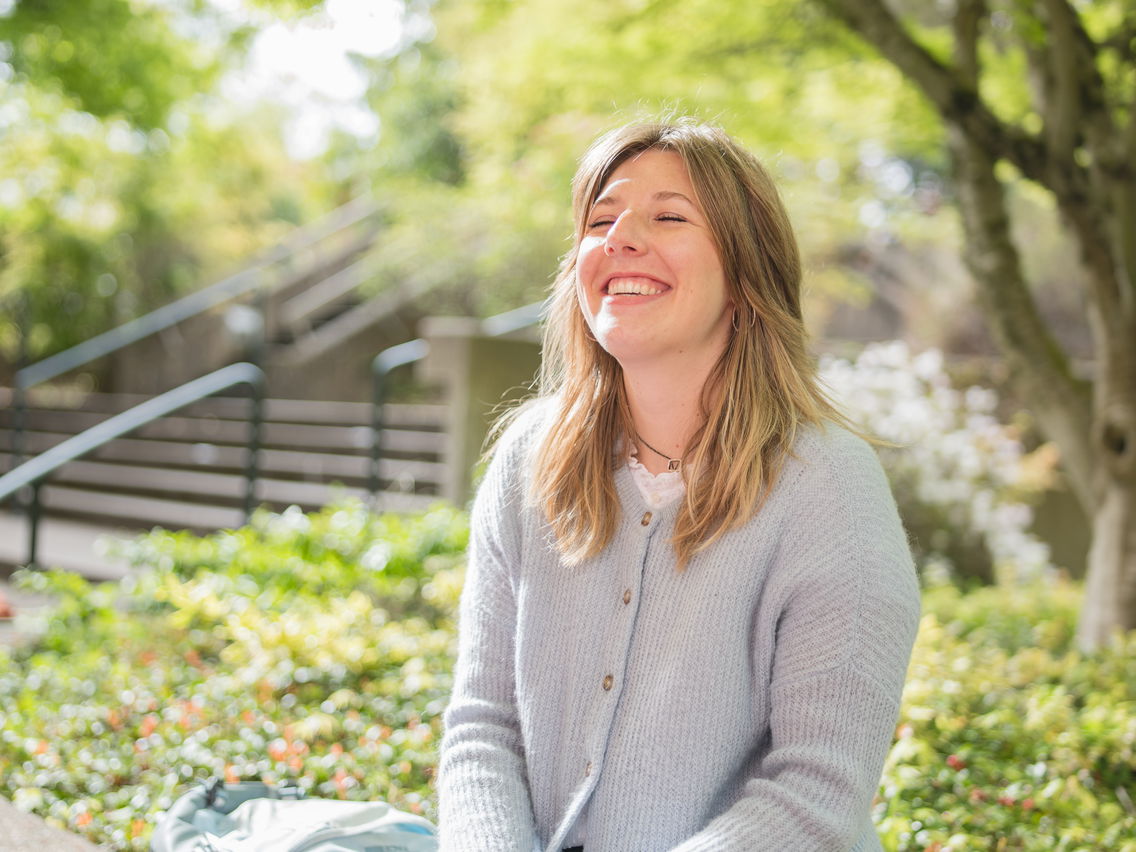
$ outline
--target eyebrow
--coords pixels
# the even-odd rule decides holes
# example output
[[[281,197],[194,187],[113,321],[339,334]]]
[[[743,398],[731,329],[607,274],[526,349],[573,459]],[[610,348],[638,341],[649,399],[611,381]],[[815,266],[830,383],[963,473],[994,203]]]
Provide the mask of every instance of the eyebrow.
[[[653,200],[658,201],[667,201],[676,199],[684,201],[693,207],[697,207],[693,201],[684,194],[676,191],[667,190],[663,190],[654,194]],[[592,208],[603,206],[608,206],[618,203],[618,199],[616,195],[606,195],[594,201]]]

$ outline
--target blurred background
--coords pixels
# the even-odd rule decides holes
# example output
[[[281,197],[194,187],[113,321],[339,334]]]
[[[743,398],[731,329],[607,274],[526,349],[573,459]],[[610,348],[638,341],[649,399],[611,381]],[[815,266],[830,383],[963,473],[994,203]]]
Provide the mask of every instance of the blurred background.
[[[367,294],[414,279],[437,311],[484,316],[541,298],[570,232],[568,182],[582,149],[598,132],[638,116],[672,112],[718,121],[761,155],[780,179],[807,255],[810,322],[819,341],[905,338],[962,356],[993,354],[960,261],[960,234],[940,119],[911,83],[817,4],[790,0],[749,4],[638,2],[399,2],[395,0],[65,0],[49,4],[6,0],[0,7],[0,173],[1,297],[8,307],[0,321],[0,357],[11,371],[25,334],[26,360],[37,360],[220,278],[294,228],[364,193],[383,206],[384,236],[374,242]],[[1043,313],[1077,357],[1089,352],[1074,255],[1043,194],[1011,181],[1015,233],[1030,236],[1026,267]],[[1013,117],[1029,113],[1026,75],[1008,51],[991,57],[991,95]]]
[[[0,764],[20,769],[4,796],[117,848],[143,848],[151,815],[191,776],[269,771],[231,744],[255,727],[276,771],[324,794],[384,796],[432,815],[430,737],[445,697],[465,516],[436,513],[403,523],[338,501],[385,489],[383,508],[421,509],[441,497],[465,506],[485,428],[504,390],[522,387],[536,368],[534,312],[510,313],[541,301],[571,237],[570,180],[582,151],[598,133],[636,118],[686,114],[720,124],[760,156],[779,182],[805,254],[806,317],[824,380],[858,423],[898,446],[882,449],[929,598],[901,727],[876,816],[888,849],[1134,849],[1132,628],[1136,625],[1136,219],[1136,7],[1127,1],[893,0],[60,0],[0,0],[0,428],[10,440],[3,471],[111,414],[237,360],[254,360],[268,377],[256,502],[278,512],[208,540],[158,532],[81,573],[159,577],[130,585],[136,614],[179,611],[167,651],[178,658],[177,718],[159,718],[137,691],[106,697],[147,740],[161,724],[211,732],[191,771],[141,780],[123,771],[118,811],[53,767],[29,708],[54,682],[27,651],[0,688],[25,708]],[[49,517],[144,529],[154,524],[204,533],[243,525],[243,409],[204,402],[168,426],[64,467],[44,498]],[[45,634],[59,651],[110,641],[114,607],[64,578],[23,579],[33,594],[85,600]],[[359,590],[408,626],[377,699],[355,642],[387,627],[341,601],[334,631],[313,590],[344,596]],[[302,629],[326,634],[330,659],[277,634],[263,641],[308,674],[282,674],[232,622],[264,605],[266,636],[291,595],[304,595]],[[138,338],[30,384],[38,365],[172,305],[190,306]],[[208,722],[199,686],[230,644],[229,677],[261,685],[252,704],[237,686],[223,697],[245,732]],[[393,718],[363,732],[323,719],[284,737],[286,723],[372,703],[368,712]],[[281,592],[268,604],[240,585],[249,578]],[[327,709],[322,703],[334,689],[366,697]],[[137,621],[113,641],[158,635]],[[25,533],[0,524],[0,550]],[[389,405],[379,422],[378,367]],[[193,660],[178,649],[191,626]],[[133,734],[119,755],[140,754]]]
[[[921,79],[878,54],[839,13],[862,4],[772,0],[749,4],[642,2],[325,0],[67,0],[50,4],[6,0],[0,8],[0,380],[9,386],[16,371],[243,270],[262,275],[262,361],[273,397],[364,401],[372,394],[368,363],[378,350],[414,338],[425,314],[484,317],[541,300],[570,235],[569,182],[579,154],[597,133],[638,116],[684,113],[721,123],[762,157],[779,180],[798,230],[806,261],[806,315],[818,354],[855,357],[867,342],[901,340],[914,351],[939,350],[962,387],[978,381],[997,392],[999,418],[1014,427],[1026,453],[1055,440],[1054,430],[1039,430],[995,340],[998,324],[968,268],[942,108],[920,94]],[[1062,225],[1052,195],[1004,162],[999,168],[1012,237],[1025,247],[1018,264],[1034,308],[1073,372],[1085,373],[1094,353],[1077,246]],[[157,393],[238,356],[241,313],[213,313],[71,371],[59,381],[82,392]],[[1028,41],[1045,20],[1040,10],[995,5],[985,11],[982,92],[1010,132],[1035,130],[1049,117],[1030,68]],[[363,232],[334,231],[340,249],[317,273],[334,284],[314,289],[315,273],[294,258],[270,281],[265,256],[344,204],[367,204]],[[1080,576],[1089,541],[1085,502],[1051,488],[1040,510],[1062,565]],[[899,3],[918,44],[942,57],[963,7]],[[1104,3],[1085,11],[1085,25],[1125,32],[1124,3]]]

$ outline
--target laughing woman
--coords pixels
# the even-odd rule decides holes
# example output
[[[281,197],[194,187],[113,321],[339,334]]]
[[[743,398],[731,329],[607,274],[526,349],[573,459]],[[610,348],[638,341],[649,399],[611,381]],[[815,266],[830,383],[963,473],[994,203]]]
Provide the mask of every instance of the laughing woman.
[[[776,189],[758,161],[718,128],[680,122],[626,126],[599,139],[585,154],[574,183],[575,241],[556,279],[546,330],[541,398],[518,413],[500,441],[475,503],[467,580],[460,613],[460,650],[438,771],[443,852],[526,852],[583,847],[589,852],[879,850],[869,811],[894,727],[919,610],[917,582],[904,533],[875,452],[849,429],[818,386],[801,322],[799,250]]]

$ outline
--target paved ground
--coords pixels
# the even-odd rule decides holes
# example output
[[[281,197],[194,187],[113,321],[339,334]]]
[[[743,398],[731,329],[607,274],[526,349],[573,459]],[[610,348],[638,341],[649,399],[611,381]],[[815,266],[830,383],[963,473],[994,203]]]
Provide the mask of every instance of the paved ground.
[[[5,799],[0,798],[0,852],[28,852],[32,849],[36,852],[97,852],[98,847],[82,838],[51,827],[37,817],[22,812]]]
[[[105,554],[101,541],[110,538],[136,536],[136,531],[118,530],[75,521],[43,519],[39,531],[38,560],[40,564],[74,571],[92,579],[109,580],[121,578],[128,568],[125,564]],[[20,566],[26,561],[28,532],[26,519],[21,515],[7,511],[0,511],[0,566]],[[0,599],[4,599],[17,614],[42,606],[46,601],[13,588],[7,579],[9,570],[0,568]],[[0,618],[0,642],[19,641],[19,620]]]
[[[130,537],[137,536],[137,532],[73,521],[47,518],[41,521],[39,529],[38,560],[41,564],[77,571],[85,576],[100,579],[113,579],[123,576],[125,566],[104,555],[98,544],[99,539],[107,536]],[[9,511],[0,511],[0,564],[19,565],[27,561],[28,529],[26,520],[22,515]]]

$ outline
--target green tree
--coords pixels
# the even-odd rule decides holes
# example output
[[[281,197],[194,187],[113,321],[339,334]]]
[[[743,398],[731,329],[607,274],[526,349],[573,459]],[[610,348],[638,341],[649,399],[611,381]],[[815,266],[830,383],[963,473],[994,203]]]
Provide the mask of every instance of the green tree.
[[[7,61],[18,79],[32,81],[37,87],[66,95],[79,110],[101,118],[119,117],[137,128],[150,129],[163,126],[172,106],[211,86],[222,67],[221,56],[207,45],[177,35],[172,26],[172,11],[167,7],[131,3],[126,0],[58,0],[50,3],[17,0],[6,16],[0,18],[0,40],[6,44]]]
[[[0,360],[14,361],[21,337],[32,360],[83,340],[228,271],[302,219],[328,186],[315,168],[298,166],[287,157],[278,131],[283,117],[265,106],[238,113],[211,95],[221,72],[239,59],[252,30],[231,24],[200,0],[142,3],[125,0],[62,0],[52,3],[17,0],[0,17],[0,242]],[[287,12],[297,3],[263,3]]]
[[[1114,631],[1136,629],[1136,7],[1122,2],[1075,4],[1062,0],[961,0],[948,8],[915,3],[892,6],[877,0],[823,0],[823,4],[898,68],[940,116],[951,158],[959,209],[965,233],[965,256],[990,324],[1040,425],[1059,447],[1070,484],[1093,524],[1086,593],[1078,637],[1088,649],[1108,641]],[[1087,375],[1080,374],[1039,313],[1012,231],[1012,214],[1006,200],[1009,186],[1021,178],[1045,189],[1075,240],[1082,269],[1075,286],[1081,288],[1095,350]]]
[[[391,202],[394,222],[375,251],[382,281],[429,277],[445,308],[485,313],[541,298],[568,243],[570,179],[583,145],[601,131],[637,115],[676,111],[721,121],[761,151],[790,188],[789,204],[811,221],[803,236],[819,264],[811,278],[816,291],[845,293],[854,287],[853,275],[820,257],[838,237],[858,229],[852,204],[834,202],[834,194],[860,199],[869,192],[859,176],[863,121],[875,128],[878,139],[888,133],[931,174],[946,165],[933,144],[935,126],[931,114],[891,67],[875,58],[815,8],[784,0],[743,10],[707,0],[636,2],[533,0],[524,4],[441,0],[432,8],[436,37],[377,67],[371,101],[382,121],[381,139],[370,161],[376,195]],[[423,171],[442,140],[460,159],[457,179]],[[836,159],[839,182],[822,185],[800,174],[822,156]],[[841,91],[855,91],[855,97],[834,98]],[[746,51],[760,51],[756,64]]]

